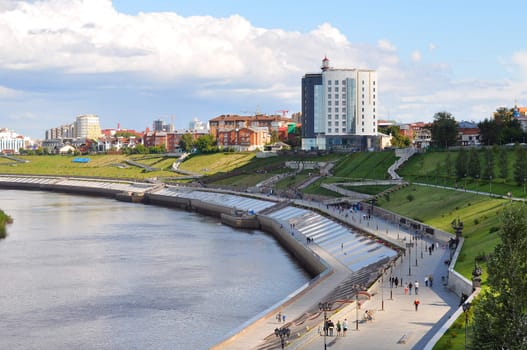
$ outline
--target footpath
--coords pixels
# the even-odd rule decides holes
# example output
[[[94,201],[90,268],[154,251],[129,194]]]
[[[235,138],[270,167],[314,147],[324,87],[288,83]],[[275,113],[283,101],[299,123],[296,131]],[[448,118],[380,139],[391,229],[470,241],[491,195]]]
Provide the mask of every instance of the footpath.
[[[449,259],[449,251],[445,245],[435,244],[435,249],[430,253],[428,248],[434,243],[429,240],[412,240],[412,234],[380,219],[364,220],[360,213],[356,213],[343,219],[355,226],[374,231],[378,236],[415,243],[409,254],[402,257],[393,268],[389,269],[377,286],[377,292],[372,299],[363,304],[359,310],[353,305],[333,316],[332,320],[335,324],[346,319],[350,328],[345,336],[326,336],[327,348],[337,350],[354,348],[367,349],[425,349],[428,342],[445,321],[452,315],[459,305],[459,297],[447,289],[444,282],[447,271],[445,260]],[[318,335],[309,344],[295,348],[309,350],[324,348],[324,335]],[[417,281],[419,285],[417,296],[414,289],[405,294],[405,288],[401,286],[401,279],[404,284]],[[366,321],[364,317],[367,310],[372,310],[373,319]],[[399,283],[398,287],[390,283],[390,277],[398,277]],[[424,279],[430,275],[434,284],[427,286]],[[414,302],[417,297],[420,305],[415,309]]]
[[[382,278],[370,289],[373,295],[369,300],[361,301],[360,310],[354,302],[328,312],[334,324],[347,320],[349,329],[346,336],[337,336],[335,331],[333,336],[322,336],[323,313],[318,310],[318,303],[326,301],[328,294],[347,278],[351,271],[330,254],[316,244],[311,244],[310,248],[331,266],[333,272],[322,277],[307,289],[271,310],[257,321],[249,325],[228,341],[217,345],[211,349],[257,349],[261,350],[281,348],[279,339],[274,335],[274,330],[283,326],[289,327],[292,333],[302,328],[303,336],[286,339],[286,349],[302,349],[306,350],[323,348],[325,338],[327,348],[337,350],[355,347],[366,349],[424,349],[437,330],[452,315],[459,305],[459,297],[448,290],[444,284],[447,268],[445,262],[449,257],[449,251],[444,244],[437,244],[427,239],[415,240],[412,233],[377,217],[366,219],[361,212],[352,213],[319,203],[297,200],[296,204],[323,212],[366,232],[372,232],[388,241],[397,242],[401,246],[405,246],[407,242],[414,242],[414,248],[386,271]],[[415,296],[415,289],[405,294],[404,284],[410,282],[419,284],[418,293]],[[275,315],[279,312],[286,315],[286,323],[278,322]],[[433,286],[425,286],[425,276],[432,276]],[[390,283],[390,277],[398,277],[399,286]],[[373,315],[373,319],[366,321],[364,317],[367,310]],[[419,299],[418,311],[415,310],[414,302],[416,297]],[[433,243],[435,249],[430,253],[428,249]]]

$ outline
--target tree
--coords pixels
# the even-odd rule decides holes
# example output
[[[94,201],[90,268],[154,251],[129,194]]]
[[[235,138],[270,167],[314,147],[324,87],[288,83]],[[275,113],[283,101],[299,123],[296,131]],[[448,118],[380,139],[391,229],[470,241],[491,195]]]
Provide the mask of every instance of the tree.
[[[509,173],[508,162],[508,153],[507,149],[503,147],[500,151],[498,159],[499,175],[502,178],[506,181]]]
[[[478,178],[480,175],[481,171],[481,167],[478,150],[476,148],[472,148],[469,152],[468,171],[468,175],[472,177],[473,178]]]
[[[451,176],[452,172],[452,161],[450,152],[447,152],[447,155],[445,159],[445,168],[447,176]]]
[[[498,140],[498,136],[500,135],[501,131],[501,127],[493,120],[486,119],[478,124],[478,128],[480,129],[480,137],[484,144],[489,146],[497,144]]]
[[[487,148],[485,152],[485,157],[484,168],[483,166],[484,172],[483,177],[487,179],[494,177],[494,154],[492,150]]]
[[[468,169],[468,156],[466,151],[463,147],[458,153],[455,166],[456,174],[457,178],[462,178],[466,177]]]
[[[500,214],[502,225],[499,235],[501,240],[487,262],[488,276],[487,283],[489,288],[480,295],[479,301],[475,308],[474,315],[474,334],[472,348],[477,349],[499,349],[518,350],[527,348],[527,277],[527,238],[527,209],[523,206],[509,206]]]
[[[449,112],[443,111],[444,112],[439,112],[434,115],[434,121],[431,128],[432,139],[438,147],[442,147],[447,148],[451,146],[455,145],[457,138],[458,134],[458,130],[457,123],[454,118]]]
[[[276,130],[272,130],[270,139],[270,143],[273,144],[279,141],[280,141],[278,131]]]
[[[194,147],[194,142],[192,134],[188,133],[185,133],[181,138],[179,143],[179,147],[185,152],[191,152]]]
[[[522,185],[527,177],[527,157],[526,152],[524,148],[518,145],[517,144],[516,151],[516,161],[514,171],[514,179],[518,185]]]
[[[197,139],[195,144],[197,149],[201,152],[203,152],[203,153],[216,151],[217,149],[215,148],[216,142],[214,138],[211,134],[207,134],[201,136]]]

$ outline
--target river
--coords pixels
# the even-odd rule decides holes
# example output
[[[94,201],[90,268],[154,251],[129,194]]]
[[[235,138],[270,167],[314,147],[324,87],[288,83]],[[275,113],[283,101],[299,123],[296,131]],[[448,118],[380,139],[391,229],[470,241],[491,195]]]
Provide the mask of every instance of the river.
[[[111,199],[34,191],[0,190],[0,207],[15,220],[8,228],[8,237],[0,242],[0,349],[206,349],[220,340],[227,333],[305,284],[310,278],[302,269],[272,237],[258,230],[244,231],[221,225],[217,219],[168,208],[119,202]]]

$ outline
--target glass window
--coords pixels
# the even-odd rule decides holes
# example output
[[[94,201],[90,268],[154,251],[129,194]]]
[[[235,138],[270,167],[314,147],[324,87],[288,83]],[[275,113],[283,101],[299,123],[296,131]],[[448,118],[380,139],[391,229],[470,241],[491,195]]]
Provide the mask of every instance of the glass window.
[[[328,94],[328,99],[331,99],[332,95],[330,94]]]
[[[328,133],[331,133],[332,131],[332,129],[330,128],[328,128]]]
[[[362,94],[362,99],[364,99],[364,94]]]
[[[335,80],[335,85],[338,85],[339,83],[339,81],[337,80]]]
[[[346,121],[342,121],[342,126],[346,126]]]
[[[342,107],[342,113],[346,113],[346,108],[344,107]],[[344,115],[343,114],[343,116],[344,116]]]
[[[339,95],[337,94],[335,94],[334,97],[336,99],[338,99]]]
[[[346,88],[344,85],[342,88],[342,92],[346,92]]]
[[[339,88],[337,87],[335,87],[335,92],[339,92]]]
[[[346,95],[344,94],[342,94],[342,99],[345,99],[346,97]]]
[[[337,99],[335,102],[336,107],[337,106],[339,105],[339,101]]]
[[[363,86],[362,89],[363,93],[365,90]]]
[[[330,114],[328,114],[328,118],[329,120],[332,119],[332,115]]]
[[[342,80],[342,85],[345,85],[346,84],[346,80]]]
[[[365,83],[364,79],[363,81],[362,79],[362,85],[366,84]]]
[[[364,105],[364,101],[361,101],[362,105]]]
[[[328,102],[328,106],[331,106],[332,105],[332,101],[330,99]]]
[[[362,128],[362,132],[364,132],[364,128]]]
[[[331,127],[332,126],[332,122],[330,121],[328,121],[328,126]]]
[[[335,126],[339,126],[339,122],[337,121],[335,121]]]
[[[331,92],[331,87],[328,87],[328,92]]]
[[[346,133],[346,129],[344,128],[342,128],[342,133]]]
[[[332,83],[331,79],[330,81],[329,79],[327,82],[328,85],[331,85]]]
[[[373,105],[375,106],[375,101],[373,101]]]
[[[362,126],[364,126],[364,121],[362,121]]]
[[[328,107],[328,113],[331,113],[332,111],[331,107]]]
[[[373,81],[373,85],[375,85],[375,81]]]
[[[374,93],[373,96],[374,100],[376,96],[375,95]]]
[[[338,107],[335,107],[335,113],[338,113],[339,112]]]
[[[373,92],[377,91],[375,90],[377,89],[373,88]]]

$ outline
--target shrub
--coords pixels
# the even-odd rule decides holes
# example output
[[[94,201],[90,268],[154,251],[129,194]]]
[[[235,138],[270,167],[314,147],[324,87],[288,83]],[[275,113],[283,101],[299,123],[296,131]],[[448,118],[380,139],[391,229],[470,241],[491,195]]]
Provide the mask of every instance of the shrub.
[[[489,233],[493,233],[499,231],[499,227],[495,226],[492,226],[491,228],[490,226]]]
[[[477,219],[474,219],[474,225],[478,225],[479,223],[479,219],[475,218]]]
[[[414,200],[415,199],[414,195],[410,194],[409,193],[406,197],[406,199],[410,202]]]

